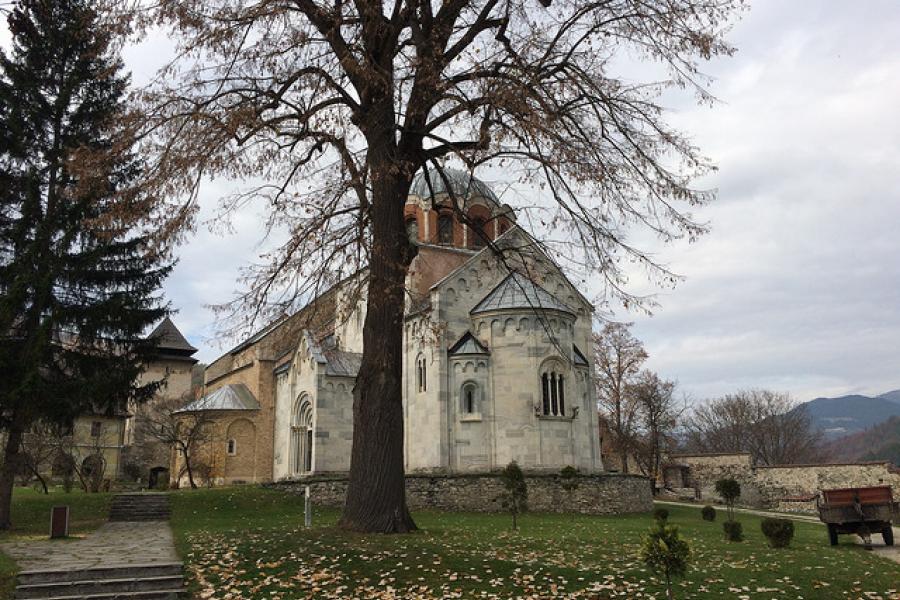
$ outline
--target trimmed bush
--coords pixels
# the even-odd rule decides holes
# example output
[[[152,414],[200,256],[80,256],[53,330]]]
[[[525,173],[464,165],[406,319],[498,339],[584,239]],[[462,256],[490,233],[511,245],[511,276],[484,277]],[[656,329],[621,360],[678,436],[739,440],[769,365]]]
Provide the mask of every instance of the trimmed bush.
[[[742,526],[740,522],[734,521],[727,521],[722,523],[726,541],[739,542],[743,541]]]
[[[717,493],[723,500],[726,506],[729,522],[734,520],[734,505],[736,501],[740,496],[741,492],[740,484],[734,478],[724,478],[715,482],[715,489]]]
[[[655,508],[653,512],[653,516],[655,520],[666,522],[669,516],[669,511],[664,508]]]
[[[776,548],[783,548],[788,546],[794,535],[794,525],[790,520],[775,518],[766,518],[761,523],[761,530],[768,540],[771,547]]]
[[[711,522],[716,520],[716,512],[715,508],[709,505],[707,505],[702,508],[701,513],[703,520]]]
[[[686,574],[691,557],[691,550],[689,544],[680,535],[677,526],[666,524],[664,520],[657,519],[655,526],[642,538],[642,547],[640,553],[641,560],[653,571],[662,575],[665,580],[667,598],[673,598],[672,583],[674,579],[682,577]]]
[[[504,509],[511,514],[513,531],[517,529],[517,516],[527,510],[527,483],[521,468],[517,465],[516,461],[512,461],[505,467],[500,476],[505,492],[500,496],[501,503]]]

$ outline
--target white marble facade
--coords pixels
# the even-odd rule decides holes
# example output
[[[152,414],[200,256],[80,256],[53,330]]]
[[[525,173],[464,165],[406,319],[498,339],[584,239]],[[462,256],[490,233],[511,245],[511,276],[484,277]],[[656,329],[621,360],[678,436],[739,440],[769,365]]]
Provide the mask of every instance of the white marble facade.
[[[499,247],[526,248],[502,263],[490,248],[481,247],[472,231],[455,223],[455,236],[448,232],[439,205],[452,199],[433,187],[438,199],[425,201],[421,181],[408,206],[410,233],[420,241],[420,253],[412,265],[409,281],[410,297],[404,328],[404,400],[406,472],[482,472],[498,469],[515,459],[524,469],[556,471],[570,464],[587,473],[602,471],[590,356],[592,306],[549,259],[531,245],[532,239],[511,220],[511,213],[476,179],[478,193],[466,196],[466,205],[491,214],[482,226]],[[334,324],[324,333],[303,332],[293,353],[275,369],[274,480],[348,471],[352,436],[352,389],[361,356],[365,302],[351,301],[338,291]]]

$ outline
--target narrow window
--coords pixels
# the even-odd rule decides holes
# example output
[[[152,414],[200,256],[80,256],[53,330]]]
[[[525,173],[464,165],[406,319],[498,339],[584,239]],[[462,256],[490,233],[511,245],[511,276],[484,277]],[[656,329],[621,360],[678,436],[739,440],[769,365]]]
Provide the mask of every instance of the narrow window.
[[[564,384],[563,376],[560,374],[558,377],[558,387],[559,409],[559,415],[563,416],[565,415]]]
[[[548,374],[544,373],[542,376],[542,391],[543,413],[545,415],[550,415],[550,400],[549,381]]]
[[[467,387],[465,394],[465,412],[472,415],[475,411],[474,404],[474,395],[472,387]]]
[[[551,405],[551,415],[558,415],[558,404],[557,381],[557,376],[555,372],[551,372],[550,377]]]
[[[419,233],[418,220],[414,217],[406,220],[406,228],[407,234],[409,241],[413,242],[417,242],[419,238]]]
[[[91,437],[100,437],[102,433],[102,422],[98,421],[93,421],[91,424]]]
[[[307,429],[306,434],[306,450],[304,464],[304,471],[308,473],[312,471],[312,459],[313,437],[313,433],[312,429]]]
[[[420,393],[426,391],[427,387],[426,380],[427,382],[427,377],[425,359],[424,357],[420,357],[417,361],[416,365],[417,373],[417,389]]]
[[[438,244],[453,244],[453,217],[449,214],[441,214],[438,218]]]
[[[227,442],[227,455],[232,456],[236,455],[236,440],[234,439],[229,439]]]
[[[485,224],[485,220],[477,217],[473,222],[470,232],[470,246],[473,248],[483,248],[486,244]]]

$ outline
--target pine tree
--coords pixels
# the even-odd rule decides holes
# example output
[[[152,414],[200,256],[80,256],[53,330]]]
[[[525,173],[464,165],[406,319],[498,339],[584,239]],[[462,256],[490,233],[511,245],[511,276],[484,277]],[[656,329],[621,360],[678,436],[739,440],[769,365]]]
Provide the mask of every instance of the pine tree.
[[[35,421],[70,423],[79,414],[92,411],[112,412],[122,409],[129,400],[142,401],[153,395],[156,385],[137,386],[136,379],[153,348],[142,336],[147,326],[168,312],[159,295],[161,283],[172,267],[151,250],[140,207],[126,199],[123,191],[140,175],[140,164],[115,130],[125,117],[124,97],[129,82],[111,45],[113,38],[88,0],[18,0],[7,19],[14,43],[8,53],[0,52],[0,380],[0,422],[6,437],[0,480],[0,528],[9,528],[13,478],[19,463],[22,435]]]

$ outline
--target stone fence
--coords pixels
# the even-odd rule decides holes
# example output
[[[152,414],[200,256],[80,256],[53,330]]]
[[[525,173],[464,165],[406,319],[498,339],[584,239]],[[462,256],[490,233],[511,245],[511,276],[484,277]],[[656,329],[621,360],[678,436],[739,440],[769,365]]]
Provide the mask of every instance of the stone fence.
[[[718,479],[729,477],[738,481],[742,488],[739,503],[748,506],[779,509],[794,512],[815,512],[815,496],[823,489],[888,485],[893,487],[895,498],[900,497],[900,471],[885,462],[836,463],[768,466],[754,465],[749,454],[687,454],[672,456],[673,464],[689,468],[690,485],[700,492],[701,500],[718,500],[713,486]]]
[[[599,515],[644,512],[652,510],[652,490],[650,480],[643,476],[611,473],[577,476],[578,487],[570,493],[563,489],[559,475],[551,474],[525,474],[528,489],[528,507],[530,511],[559,513],[574,512]],[[411,510],[426,509],[472,512],[499,512],[503,510],[499,498],[505,490],[498,474],[494,473],[472,474],[406,475],[407,501]],[[347,484],[347,475],[322,475],[293,480],[285,480],[267,485],[271,487],[303,495],[305,486],[309,485],[313,502],[323,506],[342,507],[345,499]]]

